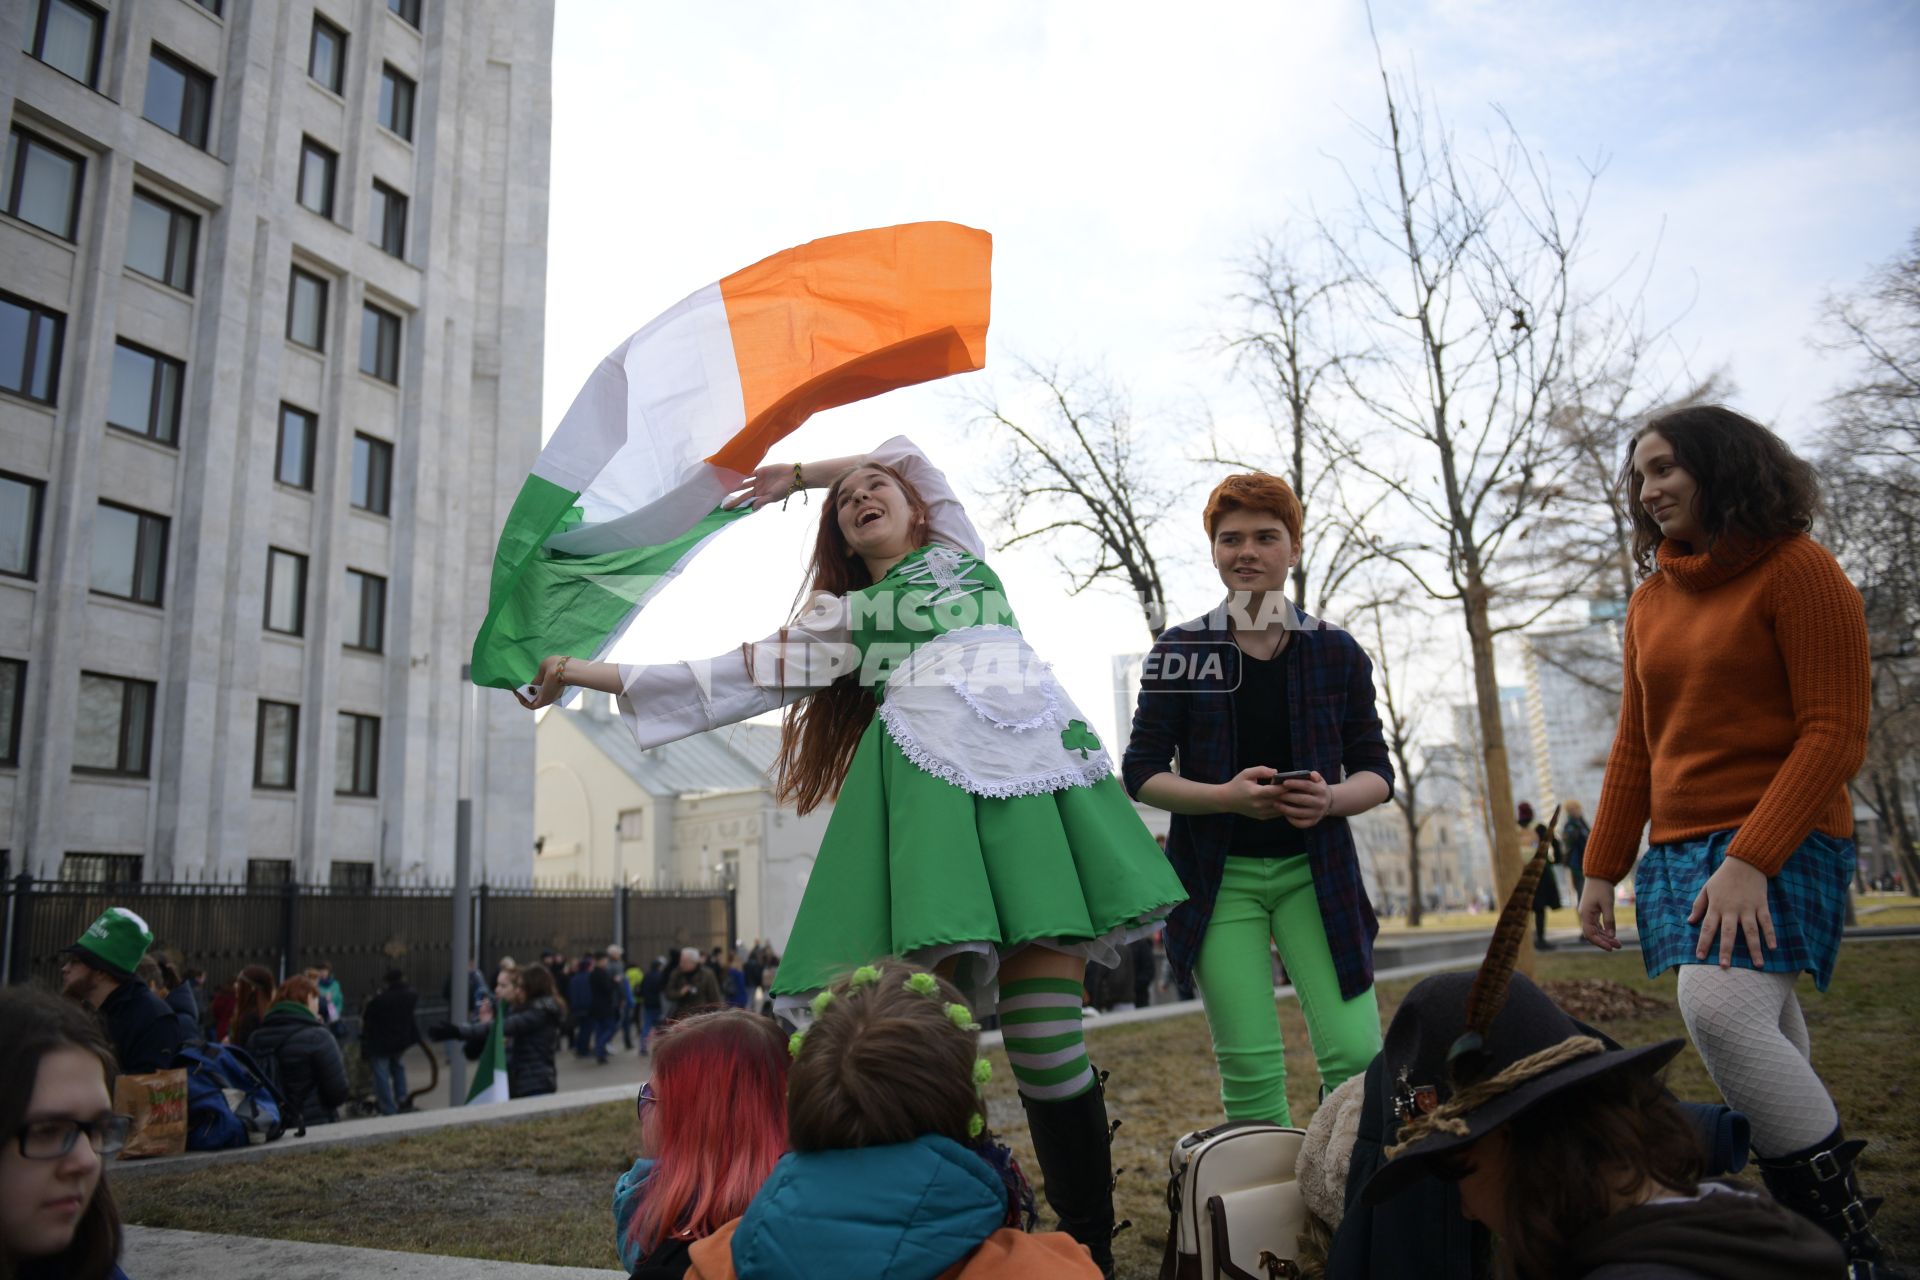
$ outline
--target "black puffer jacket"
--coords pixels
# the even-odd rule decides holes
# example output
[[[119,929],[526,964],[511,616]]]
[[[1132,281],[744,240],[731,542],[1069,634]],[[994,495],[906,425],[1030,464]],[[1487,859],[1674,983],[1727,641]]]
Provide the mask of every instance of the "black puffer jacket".
[[[283,1003],[274,1005],[261,1023],[247,1039],[246,1050],[274,1075],[292,1110],[302,1116],[307,1126],[335,1121],[337,1108],[348,1100],[349,1087],[341,1051],[331,1032],[310,1011]]]
[[[556,1056],[564,1016],[559,1002],[551,997],[543,996],[508,1013],[503,1028],[507,1044],[509,1096],[515,1098],[553,1093],[557,1090]],[[474,1023],[459,1027],[468,1059],[477,1059],[484,1048],[489,1031],[488,1024]]]

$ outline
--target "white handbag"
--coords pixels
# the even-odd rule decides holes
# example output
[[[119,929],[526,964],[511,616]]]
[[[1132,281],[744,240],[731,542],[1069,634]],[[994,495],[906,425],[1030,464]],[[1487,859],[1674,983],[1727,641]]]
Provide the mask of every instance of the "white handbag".
[[[1231,1122],[1182,1136],[1170,1154],[1167,1200],[1172,1219],[1160,1280],[1291,1280],[1299,1275],[1296,1264],[1298,1235],[1306,1224],[1307,1210],[1295,1176],[1296,1161],[1305,1136],[1304,1130],[1257,1122]]]

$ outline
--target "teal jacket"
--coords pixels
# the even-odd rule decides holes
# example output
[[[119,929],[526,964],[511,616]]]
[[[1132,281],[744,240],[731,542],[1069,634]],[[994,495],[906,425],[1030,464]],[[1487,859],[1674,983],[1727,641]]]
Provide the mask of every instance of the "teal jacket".
[[[613,1213],[616,1235],[616,1245],[623,1270],[630,1274],[636,1269],[640,1256],[637,1244],[629,1239],[629,1229],[639,1206],[645,1184],[650,1175],[655,1162],[649,1158],[642,1157],[636,1160],[630,1169],[617,1180],[613,1195]]]
[[[890,1146],[784,1155],[740,1221],[730,1244],[737,1280],[860,1280],[864,1277],[935,1277],[970,1254],[1005,1221],[1007,1190],[997,1173],[977,1155],[945,1137],[925,1135],[912,1142]]]

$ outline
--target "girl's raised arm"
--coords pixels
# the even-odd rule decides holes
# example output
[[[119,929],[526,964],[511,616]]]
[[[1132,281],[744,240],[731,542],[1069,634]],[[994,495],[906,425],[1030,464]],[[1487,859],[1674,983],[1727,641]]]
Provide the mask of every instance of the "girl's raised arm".
[[[651,665],[617,664],[551,657],[543,662],[532,698],[516,692],[523,704],[536,709],[559,699],[569,685],[616,695],[619,712],[643,748],[661,745],[783,707],[829,684],[856,666],[859,652],[852,644],[845,599],[824,594],[816,596],[796,621],[760,641],[747,643],[706,659]]]

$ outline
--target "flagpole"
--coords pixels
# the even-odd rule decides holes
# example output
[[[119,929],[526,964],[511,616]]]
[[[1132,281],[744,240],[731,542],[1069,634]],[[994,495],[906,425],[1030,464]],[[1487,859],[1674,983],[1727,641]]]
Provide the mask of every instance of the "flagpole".
[[[471,1018],[473,1010],[467,1006],[469,961],[472,955],[470,899],[471,895],[471,794],[473,706],[477,688],[471,681],[471,665],[462,663],[458,771],[458,791],[452,903],[453,912],[449,988],[449,1019],[463,1025]],[[458,1107],[466,1103],[466,1054],[449,1050],[449,1106]]]

